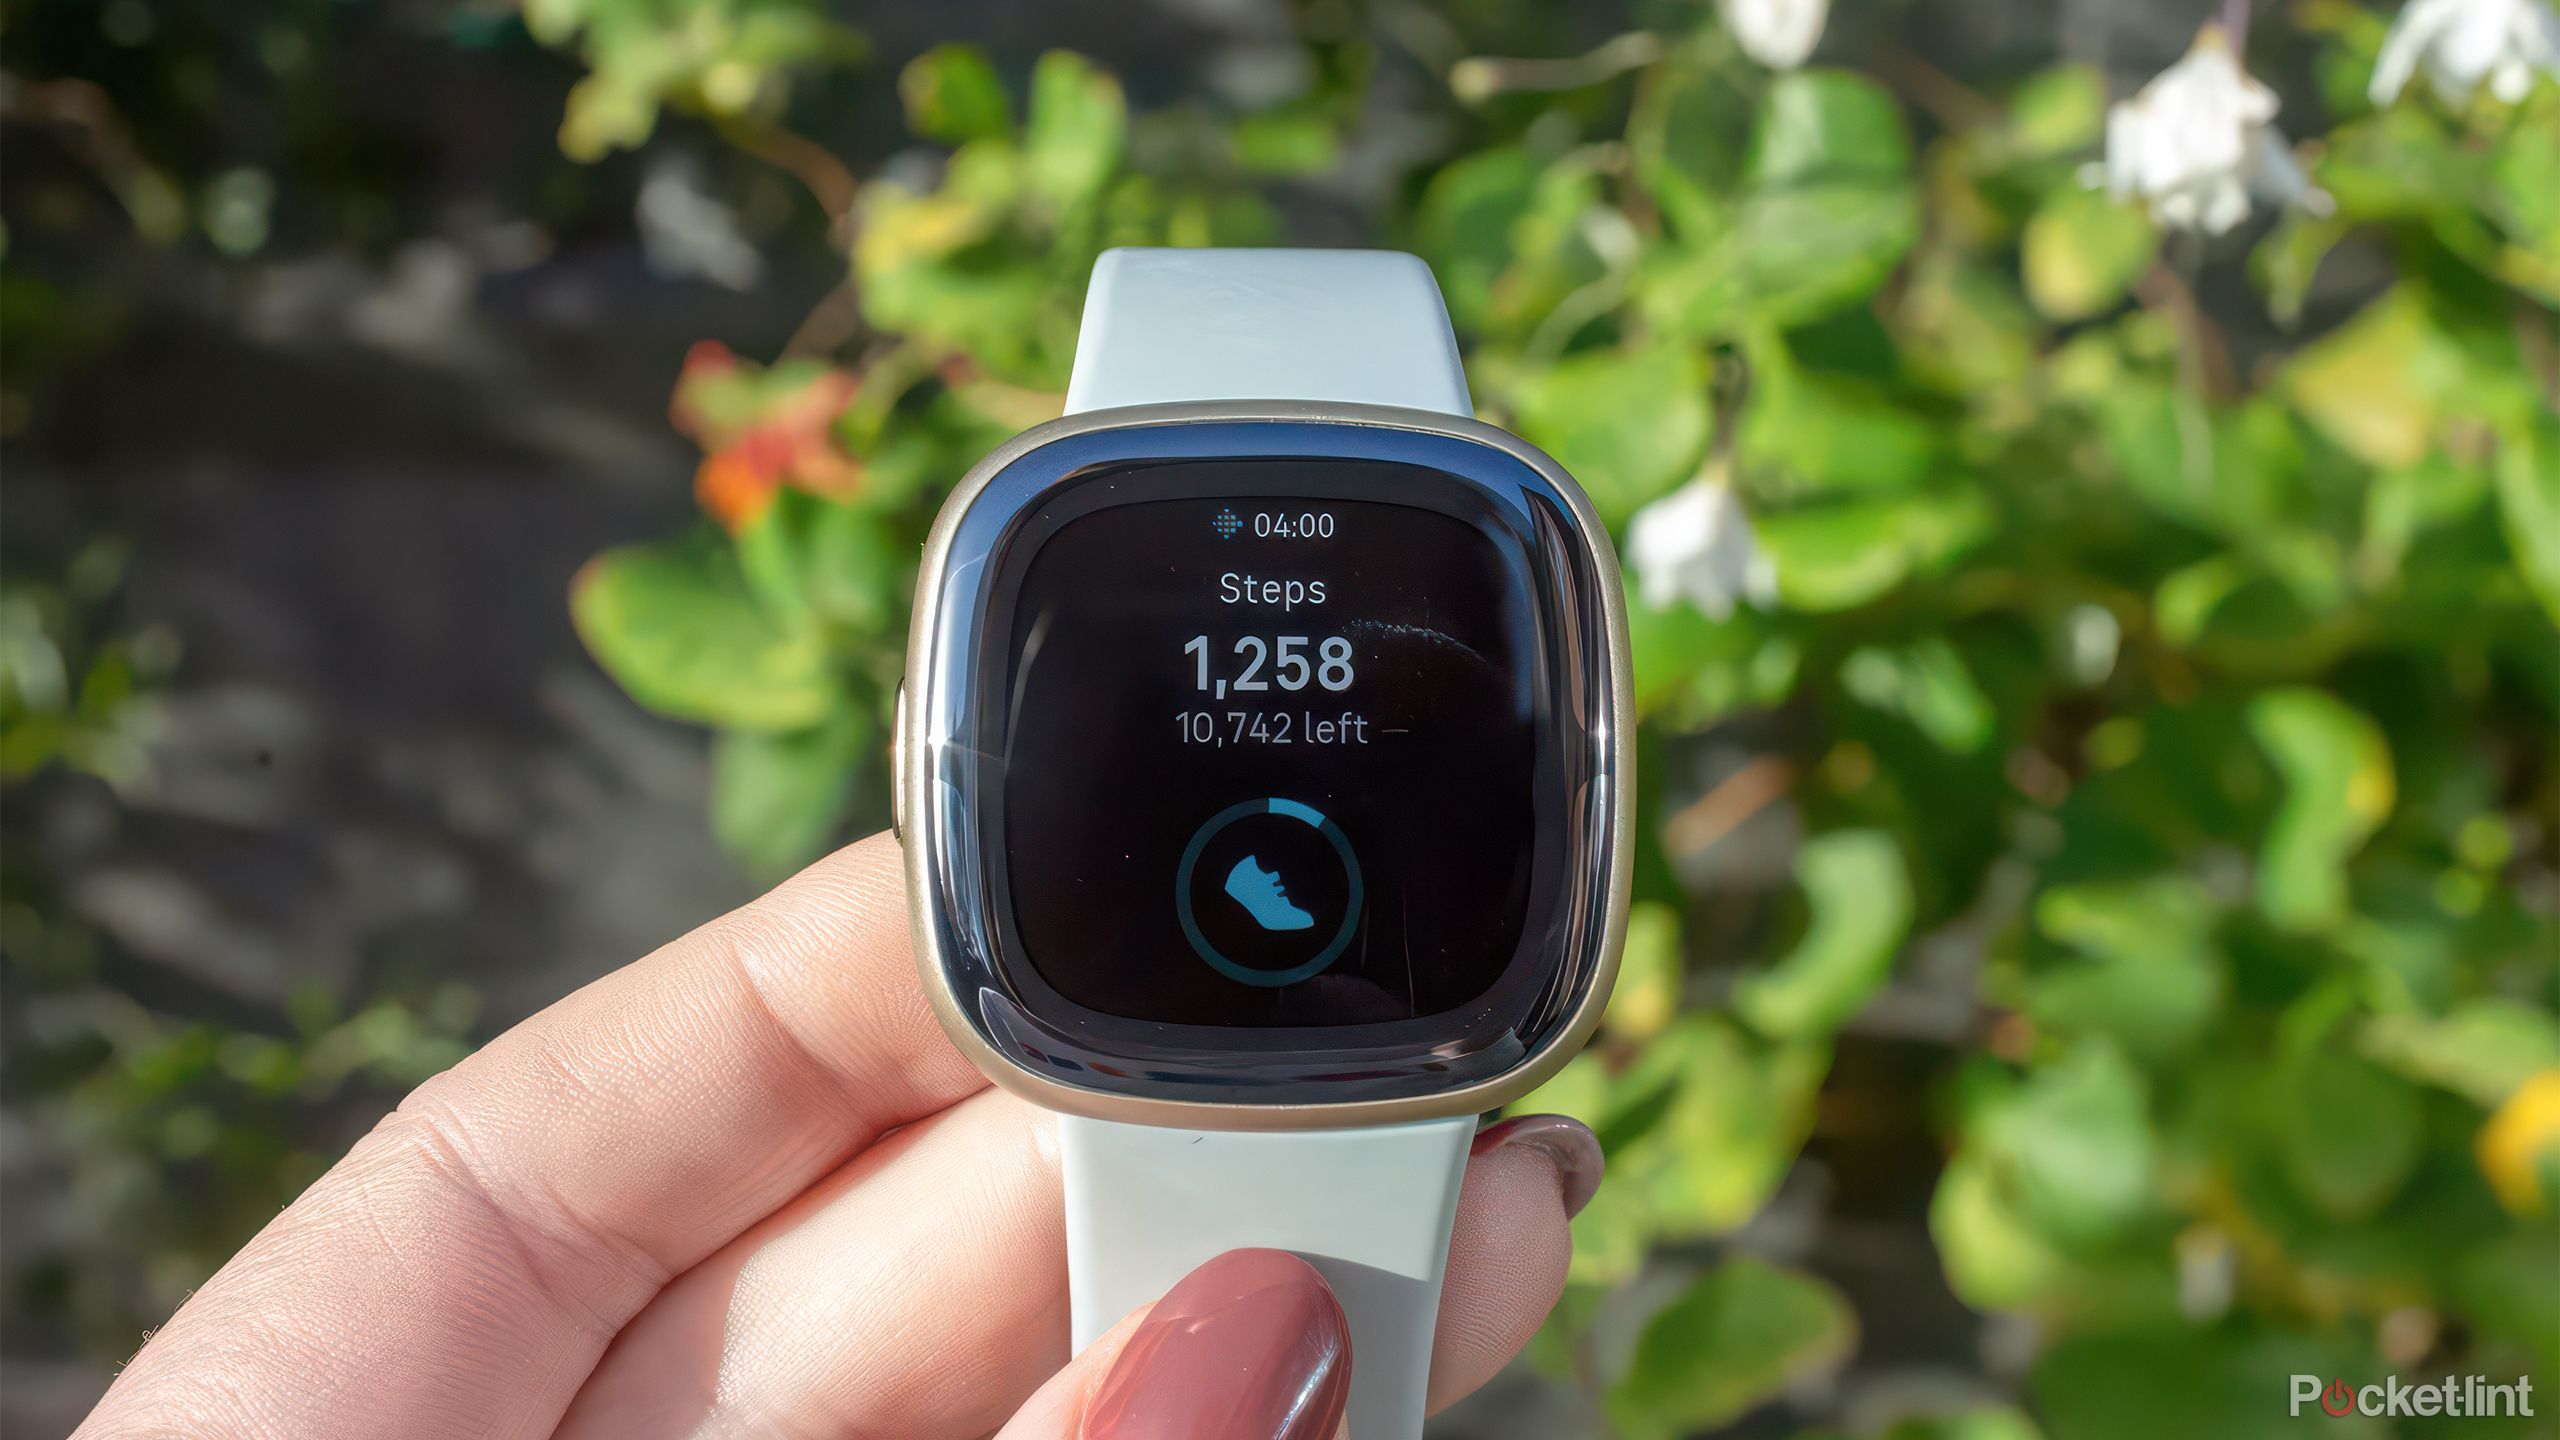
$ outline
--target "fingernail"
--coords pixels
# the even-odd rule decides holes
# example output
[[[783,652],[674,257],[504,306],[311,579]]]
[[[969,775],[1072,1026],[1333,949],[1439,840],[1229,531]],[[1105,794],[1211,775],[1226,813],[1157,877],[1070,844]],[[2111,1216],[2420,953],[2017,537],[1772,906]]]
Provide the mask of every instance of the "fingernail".
[[[1526,1147],[1542,1153],[1554,1164],[1561,1187],[1563,1205],[1568,1218],[1583,1210],[1599,1188],[1605,1169],[1605,1157],[1595,1134],[1581,1122],[1562,1115],[1540,1114],[1512,1117],[1480,1131],[1472,1143],[1472,1154],[1481,1155],[1506,1147]]]
[[[1107,1374],[1086,1416],[1085,1440],[1332,1440],[1345,1417],[1352,1358],[1347,1319],[1329,1287],[1307,1262],[1280,1250],[1251,1249],[1226,1252],[1192,1271],[1158,1301]]]

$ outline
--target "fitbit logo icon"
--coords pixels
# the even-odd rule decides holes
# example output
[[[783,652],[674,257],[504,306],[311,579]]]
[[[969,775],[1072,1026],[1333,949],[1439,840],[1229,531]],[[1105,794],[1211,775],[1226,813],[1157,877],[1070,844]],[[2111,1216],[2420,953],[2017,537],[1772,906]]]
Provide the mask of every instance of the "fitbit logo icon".
[[[2533,1417],[2532,1380],[2523,1376],[2510,1383],[2493,1383],[2483,1376],[2446,1376],[2439,1382],[2408,1384],[2393,1376],[2384,1382],[2356,1387],[2343,1378],[2328,1379],[2308,1374],[2290,1375],[2290,1416],[2300,1417],[2310,1408],[2335,1419],[2358,1413],[2364,1416]]]
[[[1231,539],[1242,526],[1242,521],[1232,508],[1222,508],[1211,520],[1212,529],[1223,539]]]

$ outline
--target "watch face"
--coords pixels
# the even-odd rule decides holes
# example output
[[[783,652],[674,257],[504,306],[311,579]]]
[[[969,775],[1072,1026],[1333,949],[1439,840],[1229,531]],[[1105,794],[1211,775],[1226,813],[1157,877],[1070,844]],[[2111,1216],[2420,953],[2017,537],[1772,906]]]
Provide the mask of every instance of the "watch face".
[[[1345,422],[1097,423],[1030,448],[965,488],[928,564],[916,667],[910,677],[908,844],[925,887],[920,923],[947,1017],[1009,1065],[1081,1091],[1235,1105],[1429,1099],[1520,1073],[1591,1013],[1620,900],[1615,578],[1577,495],[1510,449],[1453,434]]]
[[[1357,462],[1245,461],[1093,477],[1062,493],[1017,543],[1033,545],[1013,593],[1003,663],[1008,694],[1000,830],[1011,917],[1023,957],[1061,998],[1105,1015],[1139,1021],[1239,1027],[1355,1026],[1444,1014],[1478,999],[1501,978],[1519,946],[1536,861],[1539,711],[1535,579],[1519,546],[1469,513],[1469,492],[1441,473]]]

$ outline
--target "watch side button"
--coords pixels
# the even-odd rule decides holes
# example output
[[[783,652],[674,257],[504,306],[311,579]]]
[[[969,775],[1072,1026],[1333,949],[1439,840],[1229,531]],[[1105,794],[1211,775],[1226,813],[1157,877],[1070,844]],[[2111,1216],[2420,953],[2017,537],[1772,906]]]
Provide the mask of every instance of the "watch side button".
[[[902,679],[896,691],[893,710],[891,769],[892,837],[903,842],[903,826],[907,779],[907,707],[905,687]]]

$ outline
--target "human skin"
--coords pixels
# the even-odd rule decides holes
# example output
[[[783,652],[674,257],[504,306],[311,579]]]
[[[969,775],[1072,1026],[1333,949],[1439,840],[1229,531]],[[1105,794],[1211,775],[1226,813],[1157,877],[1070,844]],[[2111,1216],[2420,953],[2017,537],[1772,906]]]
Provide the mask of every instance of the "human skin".
[[[1337,1313],[1319,1278],[1273,1252],[1234,1252],[1201,1268],[1175,1292],[1176,1310],[1232,1338],[1171,1344],[1173,1324],[1140,1310],[1077,1356],[1069,1356],[1058,1150],[1046,1113],[994,1088],[947,1042],[918,988],[896,845],[870,838],[808,869],[765,897],[560,1000],[428,1081],[225,1265],[149,1338],[75,1437],[1309,1436],[1358,1358],[1328,1340]],[[1432,1363],[1435,1410],[1484,1383],[1535,1330],[1562,1290],[1569,1207],[1588,1197],[1601,1163],[1589,1133],[1573,1122],[1543,1117],[1490,1130],[1478,1143],[1465,1177]],[[1197,1389],[1203,1354],[1258,1369],[1290,1407],[1242,1405],[1212,1418],[1167,1407]],[[1139,1418],[1189,1415],[1149,1430]]]

